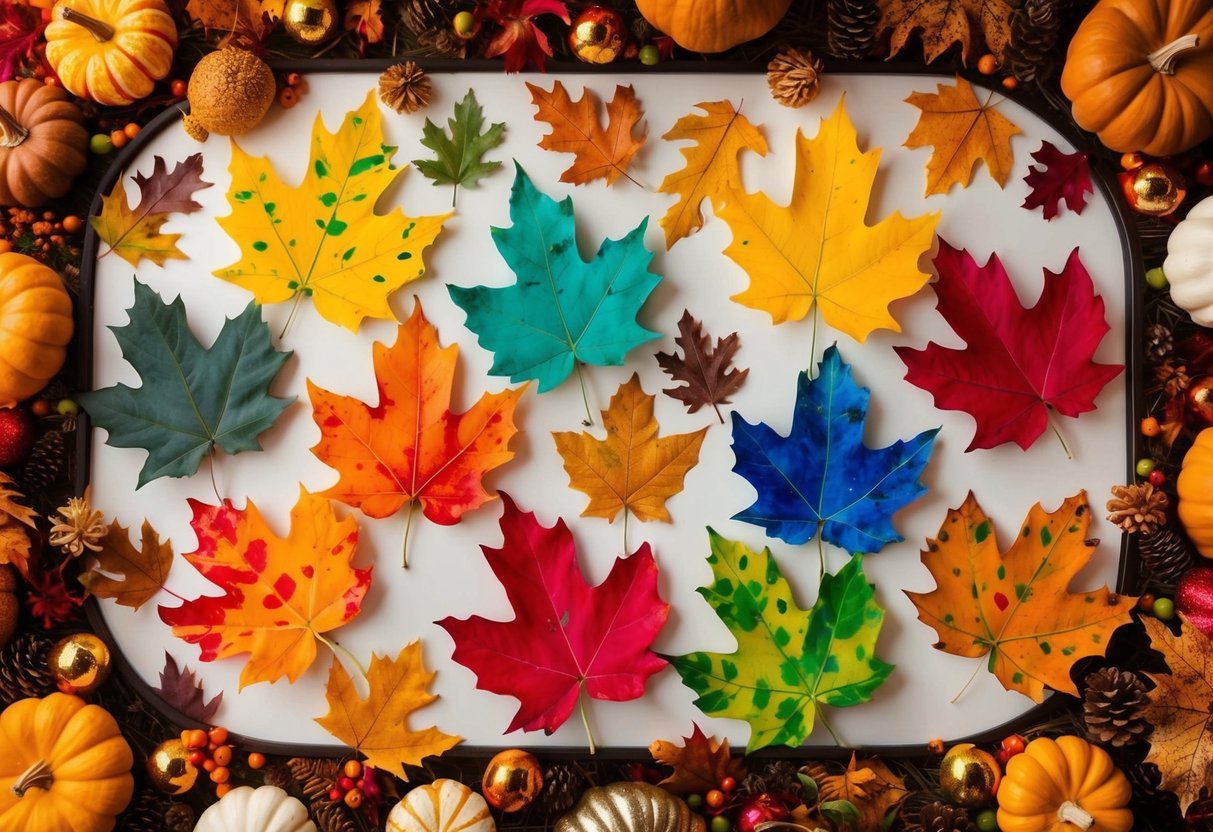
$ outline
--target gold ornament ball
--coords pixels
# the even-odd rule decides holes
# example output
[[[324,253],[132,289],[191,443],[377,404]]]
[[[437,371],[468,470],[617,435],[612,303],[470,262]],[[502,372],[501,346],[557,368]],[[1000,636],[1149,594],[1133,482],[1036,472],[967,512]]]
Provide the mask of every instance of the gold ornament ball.
[[[627,41],[627,29],[623,18],[614,10],[600,6],[590,6],[575,18],[568,36],[570,48],[579,60],[593,64],[604,64],[611,63],[624,52]]]
[[[337,11],[335,0],[288,0],[283,11],[282,18],[284,29],[296,41],[304,45],[317,45],[329,39],[335,34],[337,26]]]
[[[529,805],[541,791],[543,784],[543,775],[539,762],[533,755],[518,749],[510,749],[499,753],[489,761],[482,780],[482,792],[488,803],[493,807],[507,813],[520,811]]]
[[[993,756],[969,743],[962,743],[954,746],[945,754],[940,765],[940,789],[950,802],[965,808],[974,809],[992,805],[995,800],[995,794],[1002,775],[1000,766]]]
[[[113,662],[109,648],[99,637],[90,633],[80,633],[65,637],[55,644],[49,654],[48,665],[60,691],[70,694],[88,694],[98,689],[108,677]]]
[[[1136,212],[1147,216],[1158,217],[1166,216],[1174,212],[1182,203],[1186,195],[1186,184],[1182,175],[1174,166],[1163,162],[1154,162],[1144,165],[1131,172],[1121,174],[1123,187],[1129,207]]]
[[[188,760],[189,751],[178,737],[162,742],[152,751],[147,760],[146,767],[150,780],[157,790],[170,795],[180,795],[189,791],[197,780],[199,769]]]

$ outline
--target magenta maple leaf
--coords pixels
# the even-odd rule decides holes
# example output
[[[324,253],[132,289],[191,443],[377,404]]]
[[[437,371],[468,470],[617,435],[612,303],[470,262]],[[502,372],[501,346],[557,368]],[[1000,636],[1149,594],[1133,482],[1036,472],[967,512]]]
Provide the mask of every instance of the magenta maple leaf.
[[[455,643],[453,659],[478,675],[477,688],[520,699],[520,707],[506,731],[555,731],[569,718],[583,688],[591,698],[623,702],[641,697],[648,677],[668,664],[649,649],[667,620],[669,608],[657,592],[658,569],[647,542],[633,556],[617,558],[603,584],[591,588],[578,569],[572,533],[561,519],[551,529],[540,524],[533,513],[521,511],[506,493],[500,493],[504,509],[500,523],[504,539],[501,548],[481,547],[492,570],[501,583],[517,616],[512,621],[494,621],[475,616],[462,620],[449,617],[436,623],[448,631]]]
[[[1086,204],[1086,194],[1094,193],[1090,177],[1088,154],[1080,152],[1065,154],[1045,139],[1038,151],[1033,152],[1031,156],[1040,166],[1032,165],[1023,180],[1032,190],[1021,206],[1026,209],[1042,208],[1044,219],[1051,220],[1060,213],[1060,202],[1064,201],[1066,208],[1080,215]]]
[[[46,27],[46,23],[42,21],[38,9],[16,3],[11,0],[0,0],[0,82],[13,79],[27,60],[33,57],[36,44]]]
[[[534,23],[533,18],[545,14],[554,14],[561,18],[566,25],[571,22],[570,13],[562,0],[491,0],[478,15],[496,22],[501,28],[486,46],[485,56],[491,58],[504,54],[505,71],[510,73],[519,72],[530,64],[543,72],[546,57],[551,57],[553,53],[545,33]]]
[[[1092,359],[1108,328],[1103,300],[1094,291],[1094,286],[1075,249],[1059,274],[1045,270],[1044,288],[1035,307],[1023,308],[997,255],[979,267],[967,251],[955,249],[942,239],[934,262],[939,278],[934,285],[939,311],[967,346],[960,350],[929,343],[924,350],[895,347],[908,369],[906,380],[933,394],[936,407],[970,413],[976,421],[976,431],[967,451],[1013,442],[1026,450],[1045,431],[1050,409],[1070,418],[1095,408],[1094,400],[1104,386],[1124,369],[1122,365],[1097,364]]]

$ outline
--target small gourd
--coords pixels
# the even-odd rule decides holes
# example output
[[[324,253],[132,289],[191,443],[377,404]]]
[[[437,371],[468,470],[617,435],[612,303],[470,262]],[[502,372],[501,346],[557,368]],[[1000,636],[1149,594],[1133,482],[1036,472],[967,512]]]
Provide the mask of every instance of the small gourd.
[[[70,298],[58,274],[33,258],[16,252],[0,253],[0,408],[10,407],[40,391],[62,366],[73,330],[72,306]]]
[[[689,50],[708,53],[721,52],[765,34],[780,21],[791,5],[791,0],[637,0],[637,7],[646,20],[656,28],[672,37],[676,43]]]
[[[1172,300],[1189,314],[1194,322],[1203,327],[1213,327],[1213,197],[1207,197],[1192,208],[1186,218],[1175,226],[1167,240],[1168,255],[1162,266],[1169,284]]]
[[[272,72],[260,58],[246,50],[230,46],[208,54],[195,67],[188,84],[188,98],[191,110],[182,123],[186,133],[199,142],[205,141],[211,133],[226,136],[238,136],[252,129],[264,118],[276,96],[276,83]]]
[[[0,205],[34,208],[66,194],[87,163],[88,132],[83,125],[83,113],[61,88],[45,85],[34,78],[0,82]]]
[[[1205,558],[1213,558],[1213,428],[1207,428],[1199,433],[1184,457],[1181,470],[1176,482],[1178,501],[1176,514],[1194,546]]]
[[[193,832],[317,832],[315,824],[309,819],[307,810],[301,802],[278,787],[266,785],[257,788],[242,786],[232,789],[216,803],[207,808],[199,818]]]
[[[387,819],[386,832],[494,832],[496,827],[485,799],[466,785],[449,779],[438,779],[432,783],[415,788],[394,806]]]
[[[1063,736],[1056,739],[1038,738],[1029,743],[1024,752],[1011,758],[997,794],[998,807],[997,819],[1000,832],[1076,832],[1089,829],[1093,832],[1128,832],[1133,823],[1133,816],[1127,805],[1131,796],[1131,788],[1124,774],[1117,769],[1106,751],[1078,737]]]
[[[658,787],[642,782],[618,782],[587,790],[574,808],[557,822],[554,832],[704,832],[705,826],[702,817],[691,812],[684,801]]]

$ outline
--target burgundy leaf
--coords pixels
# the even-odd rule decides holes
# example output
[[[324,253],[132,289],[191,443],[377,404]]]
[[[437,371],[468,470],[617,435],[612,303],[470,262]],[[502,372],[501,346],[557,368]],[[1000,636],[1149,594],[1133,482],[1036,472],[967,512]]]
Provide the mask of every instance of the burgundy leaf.
[[[153,689],[163,700],[184,715],[202,723],[211,723],[223,699],[222,690],[207,702],[201,683],[197,680],[193,671],[187,667],[183,669],[179,668],[174,658],[166,651],[164,669],[159,673],[160,683],[159,687]]]
[[[1080,152],[1069,154],[1063,153],[1046,140],[1038,151],[1032,153],[1032,158],[1042,166],[1031,165],[1024,181],[1032,190],[1021,206],[1030,210],[1041,206],[1045,220],[1051,220],[1059,214],[1061,200],[1073,213],[1080,214],[1086,205],[1086,195],[1093,192],[1089,169],[1088,154]]]
[[[164,159],[158,156],[154,157],[154,167],[149,177],[137,172],[133,178],[140,191],[141,198],[136,210],[139,214],[176,213],[190,214],[201,209],[202,205],[193,198],[195,192],[213,186],[200,178],[203,171],[202,154],[196,153],[179,162],[169,173]]]
[[[38,9],[16,3],[11,0],[0,0],[0,81],[5,81],[15,78],[25,61],[33,57],[35,46],[47,25],[42,20]]]
[[[722,424],[723,418],[717,405],[730,403],[729,397],[737,392],[748,374],[748,370],[730,367],[739,345],[739,338],[736,332],[717,340],[714,350],[710,338],[703,330],[702,323],[694,318],[685,308],[678,324],[680,334],[675,337],[675,345],[683,350],[683,356],[672,353],[657,353],[656,358],[661,368],[676,381],[685,384],[663,390],[667,395],[684,403],[690,413],[695,413],[704,405],[712,405]]]

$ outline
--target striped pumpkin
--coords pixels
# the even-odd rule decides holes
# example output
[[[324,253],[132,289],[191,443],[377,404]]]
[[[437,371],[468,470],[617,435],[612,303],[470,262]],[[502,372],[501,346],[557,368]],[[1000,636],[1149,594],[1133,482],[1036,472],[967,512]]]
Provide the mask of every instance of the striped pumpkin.
[[[495,832],[496,827],[484,798],[464,784],[448,779],[439,779],[430,784],[418,787],[409,792],[391,811],[387,820],[386,832]]]

